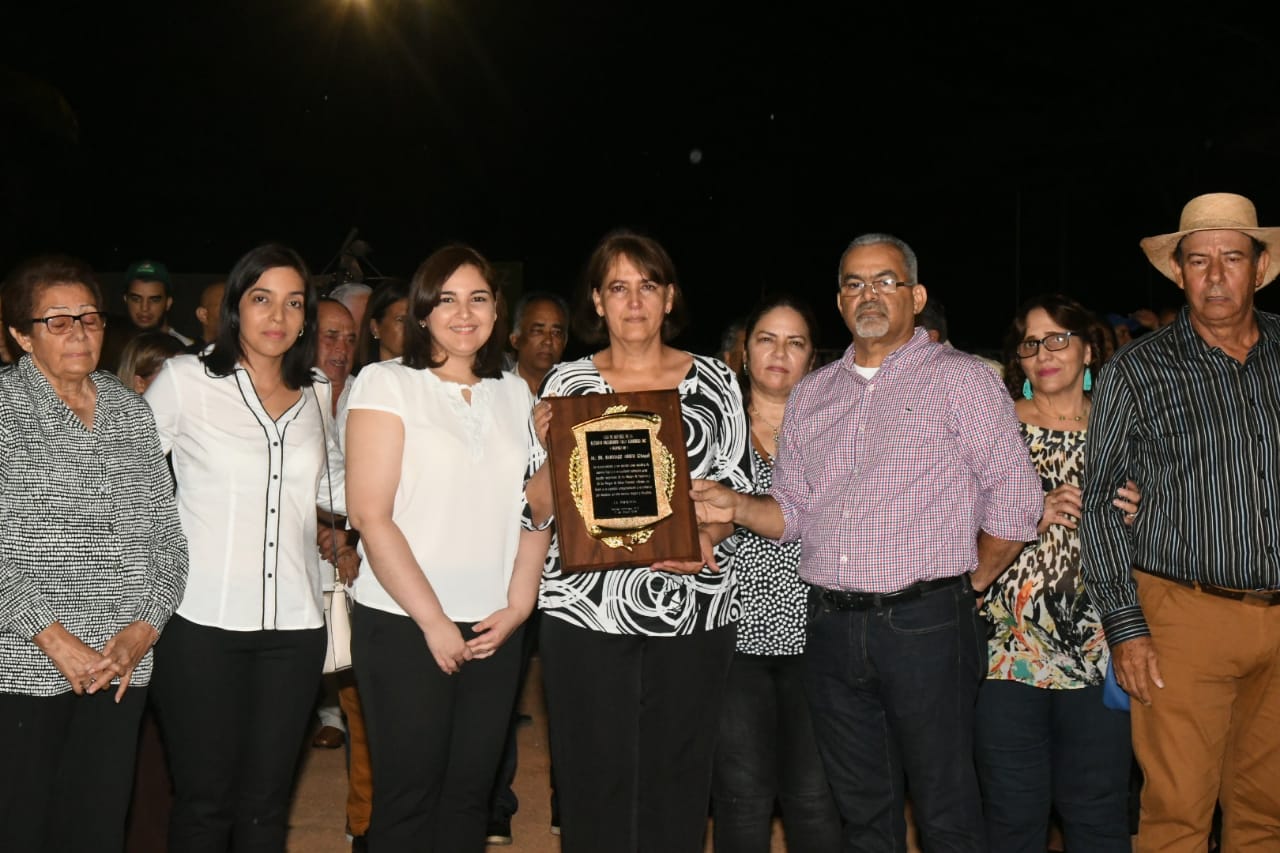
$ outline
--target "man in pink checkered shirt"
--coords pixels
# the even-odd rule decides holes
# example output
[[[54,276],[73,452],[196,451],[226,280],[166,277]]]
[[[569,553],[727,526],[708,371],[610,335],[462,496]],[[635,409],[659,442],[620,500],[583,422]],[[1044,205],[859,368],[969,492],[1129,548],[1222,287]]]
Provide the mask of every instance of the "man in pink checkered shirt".
[[[977,612],[974,592],[985,588],[1035,537],[1044,494],[1019,432],[1011,400],[998,378],[978,358],[932,342],[913,320],[928,299],[910,246],[889,234],[866,234],[852,241],[840,260],[838,306],[854,340],[842,358],[802,379],[787,401],[770,495],[751,497],[707,481],[695,481],[693,493],[702,522],[731,521],[778,540],[802,542],[801,577],[811,585],[806,652],[806,688],[824,764],[844,821],[844,850],[905,850],[904,806],[908,793],[926,850],[984,852],[986,841],[972,751],[975,695],[986,670],[986,625]]]

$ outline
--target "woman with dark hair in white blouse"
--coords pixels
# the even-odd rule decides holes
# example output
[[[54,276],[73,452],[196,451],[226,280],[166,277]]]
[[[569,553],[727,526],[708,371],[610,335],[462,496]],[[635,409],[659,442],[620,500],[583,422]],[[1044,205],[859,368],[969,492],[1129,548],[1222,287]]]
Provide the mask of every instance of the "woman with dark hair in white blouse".
[[[527,434],[532,397],[523,379],[502,370],[504,319],[491,265],[471,247],[454,245],[437,250],[417,268],[410,287],[404,356],[364,366],[349,397],[345,444],[350,461],[349,504],[351,525],[361,533],[359,547],[369,570],[358,575],[352,640],[353,662],[367,725],[373,775],[373,803],[368,842],[371,850],[478,853],[484,849],[490,794],[504,745],[520,674],[522,627],[535,606],[539,575],[550,537],[545,531],[522,530],[524,476],[529,457]]]
[[[152,646],[166,625],[184,588],[188,555],[173,500],[171,482],[149,408],[111,374],[97,369],[106,320],[96,279],[84,263],[66,257],[40,257],[21,264],[7,282],[3,296],[9,331],[24,354],[16,365],[0,370],[0,573],[0,736],[5,746],[0,780],[0,849],[7,851],[122,850],[139,726],[152,670]]]
[[[316,296],[303,260],[290,249],[270,243],[248,252],[233,268],[226,284],[217,339],[202,355],[181,355],[167,361],[145,396],[154,411],[163,447],[172,453],[180,517],[190,543],[191,567],[186,593],[158,649],[155,698],[175,789],[169,837],[170,851],[283,850],[294,770],[316,695],[326,640],[316,533],[318,507],[342,513],[342,461],[337,438],[325,424],[331,386],[315,372]]]
[[[728,524],[701,528],[702,561],[660,561],[651,566],[564,574],[557,560],[549,561],[541,581],[539,635],[564,853],[597,853],[604,850],[700,853],[706,826],[714,745],[739,614]],[[542,383],[541,397],[677,389],[691,476],[716,480],[742,492],[751,490],[748,430],[740,390],[729,368],[720,359],[692,354],[669,344],[683,323],[683,301],[668,252],[653,238],[626,231],[606,235],[589,259],[573,325],[578,339],[606,346],[593,355],[553,366]],[[551,515],[551,489],[542,446],[550,421],[549,404],[539,402],[534,420],[532,475],[527,490],[532,522],[541,523]]]

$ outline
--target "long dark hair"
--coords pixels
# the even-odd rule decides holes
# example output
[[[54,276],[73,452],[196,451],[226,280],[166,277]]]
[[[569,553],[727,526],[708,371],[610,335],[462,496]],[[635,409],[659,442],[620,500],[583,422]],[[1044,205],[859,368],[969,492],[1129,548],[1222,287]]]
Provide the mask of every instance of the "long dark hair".
[[[503,358],[507,332],[505,303],[496,282],[496,275],[490,263],[477,250],[462,244],[451,244],[434,251],[418,268],[410,281],[403,359],[404,365],[416,369],[440,367],[445,361],[435,361],[433,338],[425,323],[426,318],[439,303],[443,286],[452,275],[465,265],[474,267],[493,292],[496,310],[496,320],[490,337],[475,353],[472,369],[478,378],[501,378],[503,371]]]
[[[277,243],[267,243],[252,249],[237,261],[228,276],[222,303],[218,331],[210,351],[201,357],[208,371],[217,376],[230,375],[244,354],[240,339],[240,303],[242,298],[258,281],[267,270],[275,268],[289,268],[298,273],[305,286],[304,307],[305,315],[303,333],[285,353],[282,364],[282,378],[287,387],[294,389],[311,386],[313,379],[312,368],[316,360],[317,320],[317,294],[306,264],[296,251]]]
[[[775,293],[764,297],[744,320],[744,353],[743,366],[738,378],[743,398],[744,408],[751,404],[751,395],[749,366],[745,351],[757,326],[766,314],[777,308],[789,308],[797,312],[805,323],[811,346],[810,369],[817,363],[819,326],[816,316],[811,307],[803,300],[788,293]]]
[[[371,326],[373,321],[382,322],[390,306],[401,299],[407,299],[409,291],[409,283],[400,279],[391,279],[378,284],[369,298],[361,327],[358,331],[352,371],[356,375],[364,365],[380,361],[380,341],[373,337]]]
[[[1033,297],[1022,304],[1015,315],[1006,336],[1003,354],[1005,383],[1011,395],[1016,399],[1021,397],[1027,376],[1023,368],[1023,360],[1017,356],[1017,346],[1025,338],[1027,327],[1027,318],[1030,312],[1038,308],[1044,310],[1054,322],[1060,325],[1064,331],[1072,332],[1090,347],[1090,360],[1085,364],[1096,376],[1108,353],[1104,346],[1099,323],[1095,315],[1077,300],[1060,293],[1047,293]]]

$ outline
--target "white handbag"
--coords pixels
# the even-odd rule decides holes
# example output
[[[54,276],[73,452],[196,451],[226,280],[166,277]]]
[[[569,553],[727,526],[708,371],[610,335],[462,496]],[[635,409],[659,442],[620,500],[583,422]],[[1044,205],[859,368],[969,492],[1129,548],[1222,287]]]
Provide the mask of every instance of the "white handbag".
[[[336,551],[331,555],[335,573],[332,590],[324,591],[324,615],[327,639],[322,673],[330,674],[346,670],[352,667],[351,643],[350,601],[345,588],[337,573],[338,556]],[[325,444],[325,471],[330,493],[330,507],[333,507],[332,484],[328,458],[327,437],[325,427],[325,412],[313,385],[313,397],[320,412],[322,434]],[[330,524],[336,540],[336,527],[330,515]]]
[[[349,598],[343,586],[336,581],[334,590],[324,592],[324,610],[327,633],[327,642],[323,668],[323,673],[330,674],[348,669],[352,666],[351,651],[351,631]]]

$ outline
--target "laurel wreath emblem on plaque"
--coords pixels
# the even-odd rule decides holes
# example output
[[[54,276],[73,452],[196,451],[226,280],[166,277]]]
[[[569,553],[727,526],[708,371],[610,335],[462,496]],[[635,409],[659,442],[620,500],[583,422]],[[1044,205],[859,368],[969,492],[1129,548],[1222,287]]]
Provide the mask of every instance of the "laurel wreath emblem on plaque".
[[[630,412],[626,405],[608,407],[601,416],[573,426],[575,445],[570,453],[568,465],[570,487],[574,503],[590,535],[609,547],[631,550],[632,546],[643,544],[652,537],[655,524],[672,513],[671,503],[676,481],[676,464],[674,456],[660,439],[661,415],[649,412]],[[643,429],[648,431],[658,507],[657,516],[641,516],[624,519],[610,519],[607,527],[597,520],[590,502],[590,487],[586,469],[586,437],[590,432],[620,430]]]

